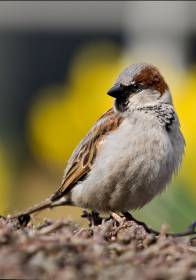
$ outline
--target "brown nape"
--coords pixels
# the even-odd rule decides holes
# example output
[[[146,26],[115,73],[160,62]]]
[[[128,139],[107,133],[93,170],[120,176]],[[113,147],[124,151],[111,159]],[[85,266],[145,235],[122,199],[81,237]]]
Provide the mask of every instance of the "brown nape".
[[[165,81],[161,74],[159,72],[157,68],[151,65],[148,65],[139,72],[141,73],[136,74],[134,78],[135,81],[139,83],[143,83],[147,88],[149,87],[154,89],[160,92],[162,96],[163,92],[168,89],[168,86]]]

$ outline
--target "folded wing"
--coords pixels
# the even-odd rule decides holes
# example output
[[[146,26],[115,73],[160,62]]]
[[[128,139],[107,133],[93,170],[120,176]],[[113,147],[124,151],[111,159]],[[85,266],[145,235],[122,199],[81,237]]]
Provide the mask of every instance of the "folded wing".
[[[83,140],[79,144],[73,153],[69,160],[64,174],[62,183],[59,189],[52,195],[51,200],[54,201],[60,198],[70,191],[79,180],[83,180],[90,170],[98,152],[105,137],[109,132],[116,129],[121,123],[123,119],[122,116],[117,113],[112,109],[110,109],[98,119],[98,120]]]

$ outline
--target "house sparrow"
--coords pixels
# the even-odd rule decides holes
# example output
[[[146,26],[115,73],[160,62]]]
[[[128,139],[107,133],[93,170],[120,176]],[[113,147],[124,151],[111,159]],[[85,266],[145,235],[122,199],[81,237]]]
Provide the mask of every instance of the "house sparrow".
[[[178,118],[173,106],[171,94],[167,84],[157,68],[152,65],[144,63],[140,63],[129,66],[119,76],[113,86],[107,93],[115,99],[113,108],[109,110],[99,118],[92,128],[76,148],[68,162],[60,188],[51,196],[43,202],[23,212],[24,216],[46,208],[51,208],[61,205],[71,205],[103,212],[125,212],[132,209],[141,208],[164,189],[171,179],[173,174],[177,171],[180,165],[184,151],[185,142],[181,132]]]

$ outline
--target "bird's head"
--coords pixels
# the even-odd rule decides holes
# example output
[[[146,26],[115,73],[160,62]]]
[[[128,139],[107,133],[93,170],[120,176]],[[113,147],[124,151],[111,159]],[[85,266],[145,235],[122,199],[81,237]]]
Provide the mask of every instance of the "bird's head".
[[[132,109],[136,107],[153,104],[160,102],[170,104],[172,104],[172,100],[170,92],[168,86],[159,71],[156,67],[150,64],[144,63],[140,63],[138,64],[134,64],[125,69],[119,76],[116,81],[113,87],[108,91],[108,95],[109,95],[115,98],[115,102],[114,106],[117,111],[124,112]]]

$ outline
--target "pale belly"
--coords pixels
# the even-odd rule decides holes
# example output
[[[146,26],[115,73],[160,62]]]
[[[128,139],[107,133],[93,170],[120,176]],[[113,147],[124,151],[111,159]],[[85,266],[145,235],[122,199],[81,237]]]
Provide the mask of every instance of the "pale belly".
[[[148,126],[148,123],[141,123],[141,127],[131,125],[125,122],[119,130],[106,137],[100,152],[93,166],[92,170],[85,181],[77,184],[73,189],[72,194],[72,198],[75,205],[100,211],[126,211],[142,207],[165,188],[181,161],[184,146],[181,134],[177,135],[176,139],[173,139],[173,134],[169,135],[161,126]],[[175,147],[176,143],[179,147],[178,152]]]

